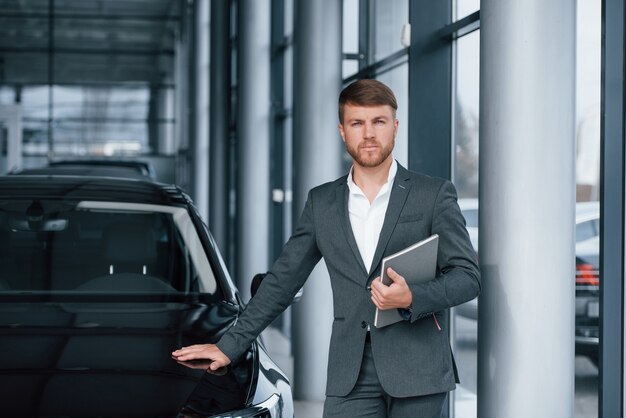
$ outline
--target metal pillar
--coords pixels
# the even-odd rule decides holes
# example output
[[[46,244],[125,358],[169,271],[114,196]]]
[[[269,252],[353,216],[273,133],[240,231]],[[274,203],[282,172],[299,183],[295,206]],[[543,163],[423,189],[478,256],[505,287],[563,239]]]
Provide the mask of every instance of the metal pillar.
[[[409,124],[409,143],[408,148],[410,169],[430,175],[450,179],[451,175],[452,149],[451,134],[452,120],[451,116],[452,76],[452,43],[437,36],[437,32],[449,23],[452,15],[452,1],[413,0],[409,5],[411,29],[411,43],[409,53],[409,117],[407,121],[400,121]]]
[[[271,5],[269,0],[241,0],[239,4],[239,46],[238,123],[237,127],[238,139],[238,215],[237,284],[246,301],[250,296],[250,284],[254,274],[266,272],[269,267],[269,214],[271,193],[269,180],[270,138],[270,51]]]
[[[625,194],[626,185],[625,172],[626,152],[625,115],[626,83],[624,76],[626,69],[624,48],[625,44],[625,23],[626,9],[622,0],[604,0],[603,4],[602,17],[603,26],[602,49],[602,78],[601,165],[601,205],[600,268],[601,276],[600,371],[599,416],[603,418],[616,417],[625,417],[624,398],[626,388],[624,370],[624,350],[626,334],[624,330],[625,319],[624,300],[626,299],[624,281],[625,269],[625,213],[626,209]]]
[[[294,219],[298,219],[310,188],[341,176],[342,143],[337,128],[337,101],[341,86],[341,28],[342,3],[334,0],[300,1],[295,4],[294,55]],[[292,348],[294,356],[294,395],[296,399],[311,400],[323,400],[325,391],[327,355],[332,321],[332,296],[327,270],[321,262],[313,272],[304,288],[304,296],[298,304],[294,305],[292,331]]]
[[[230,69],[231,53],[229,48],[230,26],[230,1],[214,0],[211,3],[211,67],[210,90],[210,180],[209,219],[208,224],[222,254],[228,261],[229,225],[229,136],[230,90],[231,84]]]
[[[568,0],[509,2],[498,0],[483,0],[481,4],[480,145],[480,252],[483,286],[479,307],[478,346],[478,416],[482,418],[572,417],[574,401],[574,293],[575,121],[575,75],[576,3]]]
[[[210,18],[210,9],[208,1],[200,1],[195,3],[195,27],[194,31],[195,49],[195,73],[196,81],[194,123],[195,121],[195,134],[193,140],[192,168],[193,172],[191,184],[193,185],[193,199],[203,219],[207,219],[208,215],[209,149],[209,80],[210,71],[209,64]]]

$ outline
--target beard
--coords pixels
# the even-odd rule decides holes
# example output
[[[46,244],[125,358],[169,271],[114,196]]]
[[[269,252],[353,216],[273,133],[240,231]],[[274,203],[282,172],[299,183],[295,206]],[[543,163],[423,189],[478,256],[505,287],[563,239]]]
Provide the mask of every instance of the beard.
[[[380,165],[390,156],[395,144],[395,137],[386,147],[374,140],[372,141],[368,141],[362,145],[374,143],[379,147],[372,151],[367,151],[358,146],[351,146],[346,143],[346,149],[349,154],[357,164],[363,167],[372,168]]]

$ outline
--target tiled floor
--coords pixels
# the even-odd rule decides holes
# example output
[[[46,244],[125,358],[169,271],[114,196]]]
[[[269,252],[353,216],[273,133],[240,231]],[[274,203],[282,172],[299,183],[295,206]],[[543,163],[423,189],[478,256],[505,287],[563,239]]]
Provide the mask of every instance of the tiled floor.
[[[296,401],[294,406],[296,418],[318,418],[322,417],[323,407],[323,402]]]

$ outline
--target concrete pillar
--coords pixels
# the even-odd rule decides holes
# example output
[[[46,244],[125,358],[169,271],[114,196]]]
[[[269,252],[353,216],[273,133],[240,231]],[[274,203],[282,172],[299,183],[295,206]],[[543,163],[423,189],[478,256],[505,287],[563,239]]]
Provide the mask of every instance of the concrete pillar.
[[[211,67],[210,90],[210,180],[209,219],[208,224],[222,254],[229,264],[233,261],[228,259],[229,237],[229,172],[230,150],[229,143],[230,135],[229,126],[230,116],[231,82],[230,71],[231,51],[229,46],[230,40],[230,2],[212,0],[211,5]]]
[[[195,28],[195,75],[196,79],[195,104],[195,132],[193,144],[194,149],[192,155],[193,161],[192,168],[193,172],[191,184],[193,185],[193,199],[204,221],[208,219],[209,167],[209,91],[210,67],[209,57],[210,25],[210,6],[208,1],[200,1],[195,3],[195,17],[196,21]]]
[[[156,143],[154,151],[160,155],[172,155],[176,153],[175,142],[175,134],[179,132],[177,130],[180,114],[176,112],[175,108],[176,96],[176,90],[165,88],[161,88],[157,90],[157,109],[158,119],[166,121],[175,120],[175,124],[169,123],[159,123]]]
[[[238,122],[237,130],[238,142],[238,218],[237,283],[245,301],[250,298],[250,283],[255,274],[267,271],[269,267],[269,212],[271,195],[269,178],[270,142],[270,54],[271,0],[244,0],[239,3],[239,45]]]
[[[575,142],[575,75],[576,3],[569,0],[528,0],[519,2],[496,0],[483,0],[481,4],[480,145],[480,257],[482,269],[483,287],[479,306],[478,347],[478,416],[482,418],[572,417],[574,401],[574,328],[575,276],[574,272]]]
[[[337,130],[337,103],[341,85],[341,27],[342,3],[335,0],[304,1],[295,3],[294,49],[294,220],[298,219],[306,200],[308,190],[324,182],[333,180],[341,175],[341,164],[343,145]],[[293,309],[292,336],[292,347],[294,358],[294,395],[296,399],[309,400],[324,400],[327,362],[333,310],[330,283],[325,265],[321,262],[313,272],[304,288],[304,297]]]

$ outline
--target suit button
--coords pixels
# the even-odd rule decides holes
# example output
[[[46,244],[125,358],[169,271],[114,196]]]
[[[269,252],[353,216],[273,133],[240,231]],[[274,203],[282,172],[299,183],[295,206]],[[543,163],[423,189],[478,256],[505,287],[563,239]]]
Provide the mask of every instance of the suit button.
[[[361,323],[361,327],[364,329],[366,328],[368,324],[367,323],[366,321],[362,321]]]

